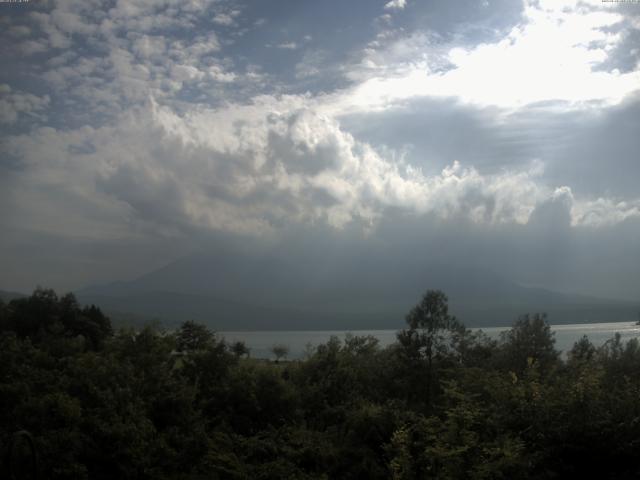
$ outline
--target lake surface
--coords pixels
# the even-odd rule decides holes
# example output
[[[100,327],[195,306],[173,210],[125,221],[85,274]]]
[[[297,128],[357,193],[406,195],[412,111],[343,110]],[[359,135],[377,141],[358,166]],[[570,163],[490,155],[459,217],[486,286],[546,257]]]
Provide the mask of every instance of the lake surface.
[[[272,358],[271,347],[275,344],[283,344],[290,348],[289,359],[303,358],[309,346],[315,347],[328,341],[332,335],[342,339],[349,333],[359,336],[372,335],[380,341],[380,345],[384,347],[396,341],[396,330],[358,330],[350,331],[337,330],[333,331],[276,331],[218,332],[228,341],[244,341],[254,358]],[[623,341],[633,338],[640,337],[640,327],[633,322],[551,325],[551,329],[555,333],[556,349],[565,352],[571,349],[574,343],[585,334],[595,346],[600,346],[613,337],[616,333],[620,333]],[[502,331],[507,330],[511,327],[490,327],[480,329],[490,337],[497,339]]]

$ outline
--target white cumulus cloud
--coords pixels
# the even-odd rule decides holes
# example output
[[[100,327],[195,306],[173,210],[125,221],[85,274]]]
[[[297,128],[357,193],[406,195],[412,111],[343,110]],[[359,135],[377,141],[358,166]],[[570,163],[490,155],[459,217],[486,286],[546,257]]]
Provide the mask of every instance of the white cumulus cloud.
[[[385,4],[384,8],[388,10],[398,9],[400,10],[405,8],[406,4],[406,0],[392,0]]]

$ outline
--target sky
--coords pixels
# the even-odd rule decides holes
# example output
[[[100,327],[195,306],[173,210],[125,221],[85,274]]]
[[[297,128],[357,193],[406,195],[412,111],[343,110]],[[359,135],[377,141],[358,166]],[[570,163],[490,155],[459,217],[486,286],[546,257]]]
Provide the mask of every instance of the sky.
[[[260,1],[188,0],[33,1],[0,4],[0,289],[29,291],[39,284],[64,291],[102,282],[131,279],[185,256],[231,246],[251,253],[294,250],[321,261],[328,252],[374,251],[379,255],[485,268],[520,283],[569,292],[637,301],[640,293],[640,3],[561,0],[390,0]]]

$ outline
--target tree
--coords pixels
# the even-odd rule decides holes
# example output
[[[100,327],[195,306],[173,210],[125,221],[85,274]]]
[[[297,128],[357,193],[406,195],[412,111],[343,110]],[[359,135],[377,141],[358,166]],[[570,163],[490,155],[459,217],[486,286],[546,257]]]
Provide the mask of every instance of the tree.
[[[98,307],[92,305],[81,308],[75,296],[71,293],[67,293],[59,298],[59,319],[62,324],[66,335],[70,337],[83,336],[92,348],[96,349],[100,348],[104,345],[104,341],[113,334],[111,323]]]
[[[7,307],[7,320],[2,328],[13,331],[21,338],[30,337],[32,341],[38,341],[47,335],[51,329],[56,330],[55,324],[59,322],[59,302],[56,293],[51,289],[44,289],[38,286],[30,297],[20,298],[11,300]]]
[[[215,342],[215,335],[204,325],[191,321],[185,321],[180,327],[177,333],[176,340],[176,346],[178,351],[183,352],[193,352],[205,350],[213,346]]]
[[[6,322],[7,312],[6,305],[2,298],[0,298],[0,331],[2,331],[6,330],[5,324]]]
[[[591,361],[595,356],[597,349],[588,339],[587,335],[583,335],[579,341],[575,342],[572,348],[568,353],[568,357],[569,361],[573,363],[582,361],[587,362]]]
[[[274,344],[271,348],[271,352],[273,353],[276,358],[276,364],[281,358],[285,358],[288,356],[289,352],[289,347],[283,344]]]
[[[536,314],[532,316],[527,314],[520,317],[510,330],[501,333],[502,352],[504,356],[505,367],[518,373],[523,372],[534,363],[540,368],[542,373],[547,372],[549,368],[558,362],[559,352],[555,350],[555,338],[546,319],[546,314]]]
[[[232,343],[230,347],[231,350],[234,355],[239,358],[246,355],[248,356],[250,352],[250,350],[243,341],[237,341],[233,343]]]
[[[427,290],[420,302],[407,314],[406,319],[409,329],[401,331],[398,335],[398,340],[410,357],[426,360],[427,373],[426,390],[427,404],[431,399],[433,380],[433,366],[434,360],[447,354],[452,340],[452,333],[465,328],[448,311],[448,297],[440,290]]]
[[[21,338],[30,337],[33,342],[40,343],[44,342],[51,346],[56,342],[48,342],[48,339],[54,338],[58,340],[71,339],[76,339],[81,336],[84,340],[85,348],[96,350],[102,347],[106,339],[113,335],[110,319],[103,314],[99,308],[93,305],[81,308],[75,297],[71,292],[60,297],[56,295],[55,291],[38,287],[31,296],[12,300],[0,313],[0,330],[12,330]]]

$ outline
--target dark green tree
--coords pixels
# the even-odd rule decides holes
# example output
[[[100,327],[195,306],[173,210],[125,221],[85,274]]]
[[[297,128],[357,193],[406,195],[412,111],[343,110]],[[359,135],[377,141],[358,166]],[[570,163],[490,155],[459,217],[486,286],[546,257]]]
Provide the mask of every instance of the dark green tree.
[[[230,345],[230,349],[233,354],[237,357],[240,358],[244,356],[248,356],[250,354],[250,350],[243,341],[235,341]]]
[[[447,297],[441,290],[428,290],[423,296],[421,300],[405,317],[409,328],[398,333],[398,339],[409,358],[415,361],[420,360],[426,362],[426,400],[427,404],[431,403],[434,380],[434,362],[448,355],[451,351],[453,333],[464,329],[463,325],[454,317],[449,314]]]
[[[215,335],[204,325],[191,321],[185,321],[180,327],[176,336],[176,347],[179,352],[191,352],[202,351],[212,347],[215,343]]]
[[[61,339],[74,339],[78,337],[80,345],[85,344],[84,348],[93,349],[98,349],[102,347],[106,339],[113,334],[110,320],[94,305],[81,307],[72,293],[68,293],[60,297],[52,290],[38,287],[31,296],[12,300],[3,310],[0,320],[0,329],[13,331],[21,338],[29,337],[35,343],[46,343],[52,348],[60,348],[60,341],[50,342],[50,338]]]
[[[595,356],[597,350],[595,346],[591,343],[585,334],[579,341],[575,342],[572,348],[568,353],[568,358],[570,362],[588,362],[592,360]]]
[[[547,373],[558,362],[560,353],[555,349],[555,339],[548,323],[546,314],[535,313],[532,317],[528,314],[521,316],[516,322],[511,329],[501,334],[501,345],[503,357],[502,366],[517,373],[522,373],[534,362],[543,374]]]
[[[271,348],[270,350],[276,358],[276,364],[281,358],[286,358],[289,353],[289,348],[287,345],[281,344],[274,344]]]

